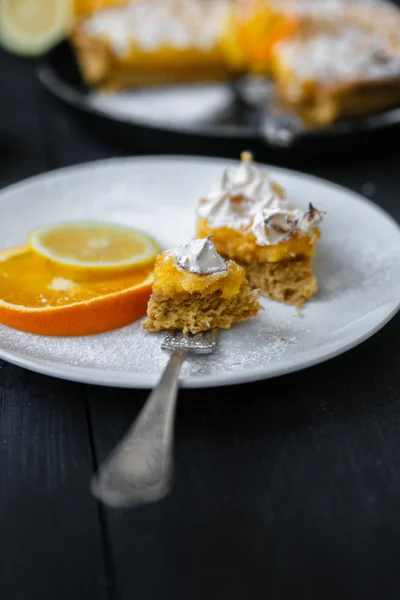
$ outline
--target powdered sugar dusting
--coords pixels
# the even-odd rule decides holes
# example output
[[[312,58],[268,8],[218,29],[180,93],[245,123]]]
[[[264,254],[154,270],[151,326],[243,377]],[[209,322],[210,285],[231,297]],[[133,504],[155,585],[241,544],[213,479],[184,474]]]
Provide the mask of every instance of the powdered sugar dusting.
[[[164,334],[150,334],[140,330],[140,325],[137,323],[116,331],[97,336],[78,338],[54,338],[31,335],[4,327],[0,328],[0,342],[7,347],[24,348],[24,354],[40,360],[63,362],[76,366],[127,372],[136,371],[156,374],[160,373],[169,355],[159,348]],[[292,323],[290,319],[268,327],[266,323],[259,324],[255,329],[251,326],[240,326],[230,332],[221,332],[217,350],[213,356],[190,356],[184,365],[182,373],[184,377],[217,373],[222,370],[227,373],[254,367],[260,360],[268,363],[295,351],[298,340],[291,329]],[[232,334],[241,340],[240,345],[232,344]],[[284,339],[284,333],[290,337]],[[245,345],[246,351],[242,352]]]
[[[278,47],[278,51],[286,64],[296,73],[293,90],[300,84],[311,79],[323,83],[331,83],[352,81],[356,80],[369,81],[400,78],[400,54],[398,45],[393,43],[390,37],[379,32],[373,33],[350,27],[342,29],[338,32],[322,31],[306,39],[298,38],[282,42]]]
[[[122,55],[126,54],[132,46],[146,52],[152,52],[162,48],[171,48],[183,50],[195,48],[208,52],[217,46],[228,17],[230,6],[228,0],[192,0],[188,2],[184,0],[131,0],[122,6],[112,7],[97,11],[84,23],[83,27],[88,35],[107,39],[116,53]]]

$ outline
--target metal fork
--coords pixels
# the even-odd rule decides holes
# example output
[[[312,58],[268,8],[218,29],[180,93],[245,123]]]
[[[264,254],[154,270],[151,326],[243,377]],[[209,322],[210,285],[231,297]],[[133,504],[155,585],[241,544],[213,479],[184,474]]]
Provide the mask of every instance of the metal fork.
[[[173,446],[174,418],[179,381],[179,374],[184,360],[188,354],[208,354],[213,352],[217,343],[218,330],[214,329],[209,332],[183,336],[181,332],[170,331],[161,344],[162,349],[173,352],[157,386],[150,395],[140,414],[123,439],[100,467],[91,484],[92,493],[100,500],[111,507],[125,507],[154,502],[165,496],[171,490],[173,470]]]

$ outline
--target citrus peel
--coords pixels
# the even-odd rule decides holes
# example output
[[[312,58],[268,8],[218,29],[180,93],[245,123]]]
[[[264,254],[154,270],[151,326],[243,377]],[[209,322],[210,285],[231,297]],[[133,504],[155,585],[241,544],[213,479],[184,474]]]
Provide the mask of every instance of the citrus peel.
[[[45,260],[26,247],[18,247],[0,252],[0,323],[30,333],[57,336],[75,336],[97,334],[124,326],[137,320],[145,315],[153,280],[153,265],[103,281],[93,282],[80,282],[55,275]]]

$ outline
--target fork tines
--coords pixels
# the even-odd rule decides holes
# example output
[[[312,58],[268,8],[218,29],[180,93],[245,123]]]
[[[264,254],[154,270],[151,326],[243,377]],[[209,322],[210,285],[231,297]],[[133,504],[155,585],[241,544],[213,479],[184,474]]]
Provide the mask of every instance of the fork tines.
[[[218,329],[213,329],[206,332],[201,332],[194,334],[184,334],[179,330],[173,330],[169,331],[161,345],[162,348],[171,351],[186,350],[193,353],[204,354],[213,352],[217,343]]]

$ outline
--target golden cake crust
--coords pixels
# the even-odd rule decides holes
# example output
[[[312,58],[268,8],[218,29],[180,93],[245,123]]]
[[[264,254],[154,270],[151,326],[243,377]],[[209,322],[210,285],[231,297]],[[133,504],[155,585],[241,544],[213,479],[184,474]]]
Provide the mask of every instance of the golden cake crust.
[[[312,273],[312,261],[311,257],[301,256],[272,263],[256,263],[243,265],[249,282],[250,287],[257,288],[265,295],[274,300],[288,304],[292,304],[300,308],[316,294],[318,288],[316,278]]]
[[[156,332],[171,329],[178,329],[186,333],[190,332],[195,333],[209,330],[213,328],[220,328],[227,329],[237,322],[249,319],[256,316],[261,308],[258,299],[258,291],[250,290],[246,282],[232,299],[224,298],[220,291],[215,291],[209,294],[197,292],[176,298],[166,297],[159,294],[153,294],[148,303],[148,317],[143,323],[142,328],[147,331]]]
[[[89,85],[97,87],[105,91],[116,91],[144,86],[166,85],[170,84],[215,81],[228,78],[230,71],[221,59],[217,51],[201,53],[192,50],[182,51],[176,51],[172,49],[163,49],[151,54],[141,52],[132,47],[131,51],[123,56],[118,56],[113,50],[109,42],[104,38],[88,35],[82,27],[78,27],[70,36],[70,40],[75,52],[83,78]]]

